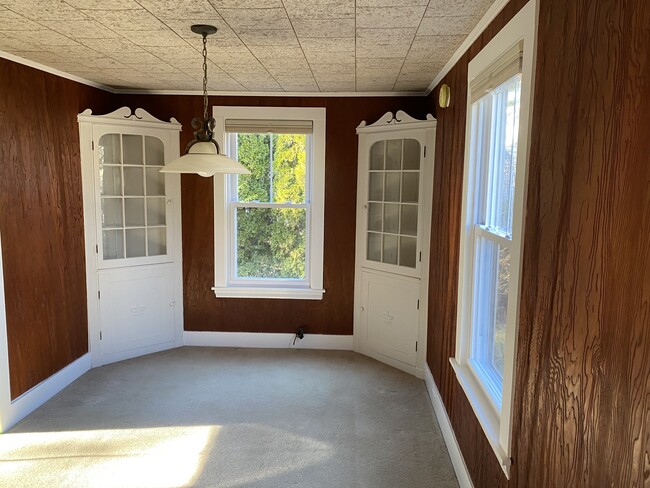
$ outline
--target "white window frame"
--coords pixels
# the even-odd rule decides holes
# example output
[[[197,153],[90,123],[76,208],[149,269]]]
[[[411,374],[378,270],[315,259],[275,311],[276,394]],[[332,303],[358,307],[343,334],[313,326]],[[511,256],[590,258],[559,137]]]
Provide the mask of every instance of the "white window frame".
[[[293,207],[307,208],[307,221],[306,278],[302,280],[254,279],[235,278],[235,261],[236,257],[234,220],[232,214],[237,204],[231,199],[235,186],[236,177],[232,175],[214,175],[214,199],[215,285],[212,289],[217,297],[240,298],[264,298],[321,300],[324,294],[323,283],[324,209],[325,179],[325,130],[326,108],[214,106],[213,113],[216,123],[214,136],[226,154],[233,155],[236,141],[225,132],[225,123],[227,119],[261,120],[300,120],[312,122],[313,131],[309,138],[306,175],[307,201],[304,205],[289,205]],[[269,206],[264,204],[246,204],[246,206]]]
[[[520,295],[520,279],[522,256],[529,148],[532,120],[532,105],[537,32],[538,0],[530,0],[520,11],[469,64],[468,73],[467,114],[461,235],[460,246],[457,330],[455,357],[450,360],[460,384],[466,394],[476,416],[507,477],[510,478],[512,428],[516,353]],[[523,52],[520,109],[513,219],[512,238],[507,243],[511,250],[509,289],[501,405],[494,401],[494,390],[480,378],[470,361],[472,337],[473,290],[475,281],[473,268],[476,219],[474,183],[476,179],[475,168],[470,156],[472,145],[472,103],[471,82],[487,70],[520,41],[523,41]]]

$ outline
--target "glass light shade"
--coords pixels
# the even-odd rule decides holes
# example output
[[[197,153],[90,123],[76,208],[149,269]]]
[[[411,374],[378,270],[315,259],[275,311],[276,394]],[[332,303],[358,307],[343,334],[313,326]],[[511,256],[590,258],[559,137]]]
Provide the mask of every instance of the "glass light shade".
[[[161,173],[185,173],[198,174],[204,177],[209,177],[213,176],[217,173],[238,174],[250,174],[250,171],[238,162],[224,155],[218,153],[216,145],[211,142],[198,142],[190,147],[188,153],[173,161],[160,170]]]

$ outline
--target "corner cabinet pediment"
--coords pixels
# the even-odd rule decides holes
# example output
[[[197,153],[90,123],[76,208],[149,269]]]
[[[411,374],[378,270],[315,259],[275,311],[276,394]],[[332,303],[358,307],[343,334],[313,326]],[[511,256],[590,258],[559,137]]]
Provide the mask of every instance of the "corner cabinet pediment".
[[[420,376],[423,371],[426,330],[426,300],[428,284],[428,266],[436,120],[429,114],[424,121],[415,119],[401,110],[395,114],[388,112],[377,121],[369,125],[364,121],[356,128],[359,139],[357,196],[357,220],[355,294],[355,349],[392,365]]]

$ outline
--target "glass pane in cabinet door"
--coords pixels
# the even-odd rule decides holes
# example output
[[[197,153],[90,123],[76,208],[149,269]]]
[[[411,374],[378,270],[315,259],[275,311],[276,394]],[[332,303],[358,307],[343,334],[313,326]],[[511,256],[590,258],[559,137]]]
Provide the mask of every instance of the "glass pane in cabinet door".
[[[367,251],[367,259],[371,261],[381,262],[381,253],[382,239],[382,235],[378,233],[368,232]]]
[[[166,202],[164,198],[147,198],[147,224],[150,226],[157,226],[166,224]]]
[[[125,221],[126,227],[141,227],[145,225],[144,198],[126,198],[125,201]]]
[[[399,204],[384,204],[384,232],[396,234],[399,232]]]
[[[368,210],[368,230],[371,231],[382,232],[383,212],[383,204],[379,203],[369,203]]]
[[[401,201],[407,203],[418,203],[419,195],[419,173],[414,172],[410,173],[405,172],[402,176],[402,197]]]
[[[369,178],[369,201],[383,201],[384,185],[384,172],[371,172]]]
[[[400,173],[385,173],[385,196],[384,200],[388,202],[400,202]]]
[[[418,212],[418,205],[401,205],[400,232],[401,235],[417,236]]]
[[[140,196],[144,196],[144,182],[143,169],[135,167],[123,167],[124,183],[124,195]]]
[[[147,165],[153,165],[160,166],[164,165],[164,147],[162,141],[158,138],[149,136],[145,136],[145,161]]]
[[[141,228],[142,229],[126,229],[126,258],[135,257],[141,257],[146,256],[145,229]]]
[[[123,137],[123,164],[128,165],[143,165],[143,140],[142,136],[125,134]]]
[[[395,140],[386,140],[386,170],[401,170],[402,145],[402,139],[397,139]]]
[[[418,140],[412,139],[404,139],[403,160],[403,170],[420,170],[420,144]]]
[[[108,164],[109,165],[117,165],[121,164],[121,151],[120,134],[106,134],[101,136],[98,143],[98,150],[99,164],[102,165]]]
[[[120,230],[106,230],[102,231],[103,260],[120,259],[124,258],[124,237],[123,230],[119,229]]]
[[[148,256],[157,256],[166,254],[166,227],[160,227],[158,228],[149,228],[147,231]]]
[[[123,226],[122,203],[122,198],[101,198],[101,207],[102,211],[101,220],[102,228],[114,228]]]
[[[384,170],[384,151],[385,141],[380,141],[373,144],[370,151],[370,170]]]
[[[165,196],[165,175],[162,173],[160,173],[158,168],[146,168],[146,194],[149,196]]]
[[[120,166],[101,166],[99,171],[100,183],[100,195],[117,196],[122,195],[122,183],[121,170]]]
[[[400,242],[399,265],[412,268],[416,268],[416,259],[417,243],[417,239],[413,237],[400,236]]]
[[[383,263],[396,265],[398,262],[398,237],[393,235],[389,235],[383,234],[383,255],[382,259]]]

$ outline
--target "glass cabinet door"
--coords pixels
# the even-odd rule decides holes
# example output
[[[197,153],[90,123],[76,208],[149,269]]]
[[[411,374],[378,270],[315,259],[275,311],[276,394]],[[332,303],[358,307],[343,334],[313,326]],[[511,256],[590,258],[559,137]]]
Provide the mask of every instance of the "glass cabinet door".
[[[164,145],[162,140],[154,136],[130,134],[108,133],[103,135],[98,139],[97,155],[99,184],[100,214],[102,257],[104,261],[163,256],[167,255],[167,208],[165,182],[165,175],[159,172],[164,164]]]
[[[366,259],[374,262],[414,269],[417,267],[417,246],[420,193],[421,146],[418,140],[409,138],[376,141],[370,148],[369,161],[367,206]]]

